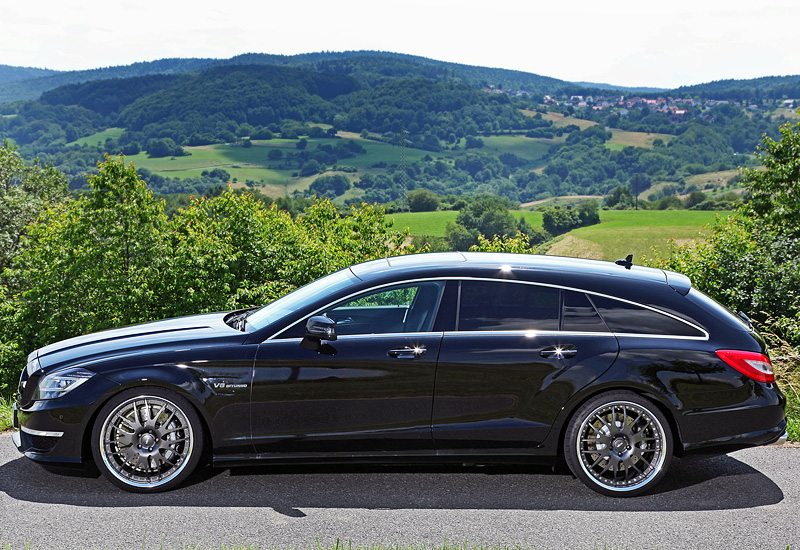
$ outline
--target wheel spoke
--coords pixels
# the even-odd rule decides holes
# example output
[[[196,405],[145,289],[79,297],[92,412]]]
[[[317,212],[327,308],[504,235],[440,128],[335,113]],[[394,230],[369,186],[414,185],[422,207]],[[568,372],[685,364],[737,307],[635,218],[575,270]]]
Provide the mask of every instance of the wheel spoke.
[[[578,455],[582,469],[598,484],[612,490],[627,490],[645,485],[661,470],[663,463],[663,448],[665,433],[661,425],[649,410],[629,401],[610,402],[599,407],[586,416],[578,432],[580,436],[576,439]]]
[[[167,482],[183,471],[193,451],[193,428],[184,412],[173,403],[161,397],[142,396],[123,402],[106,416],[102,431],[101,448],[104,463],[115,476],[128,485],[153,487]]]

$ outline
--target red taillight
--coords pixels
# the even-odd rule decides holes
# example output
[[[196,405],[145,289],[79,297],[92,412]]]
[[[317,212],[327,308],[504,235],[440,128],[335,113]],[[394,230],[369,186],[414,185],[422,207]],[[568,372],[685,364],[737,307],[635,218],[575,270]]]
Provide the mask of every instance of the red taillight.
[[[748,377],[759,382],[770,383],[775,381],[774,375],[771,363],[769,359],[766,355],[754,352],[734,350],[719,350],[715,353],[727,364]]]

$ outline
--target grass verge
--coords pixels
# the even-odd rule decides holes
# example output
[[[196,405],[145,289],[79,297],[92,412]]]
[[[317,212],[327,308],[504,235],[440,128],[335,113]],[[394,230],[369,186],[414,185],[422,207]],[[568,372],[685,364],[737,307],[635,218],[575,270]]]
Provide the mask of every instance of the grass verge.
[[[11,428],[13,424],[13,417],[12,400],[4,397],[0,396],[0,432],[4,431]]]
[[[770,354],[777,383],[787,399],[786,414],[788,422],[787,433],[789,441],[800,441],[800,349],[794,348],[784,340],[762,325],[759,330],[767,340],[770,347]]]

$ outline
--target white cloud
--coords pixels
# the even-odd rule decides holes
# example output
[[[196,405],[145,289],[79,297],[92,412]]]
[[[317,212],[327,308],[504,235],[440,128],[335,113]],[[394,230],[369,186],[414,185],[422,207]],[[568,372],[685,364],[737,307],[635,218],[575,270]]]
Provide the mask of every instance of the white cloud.
[[[571,80],[668,87],[726,78],[747,78],[775,74],[800,74],[800,62],[794,38],[800,19],[794,0],[775,0],[764,6],[754,2],[705,0],[676,4],[622,0],[614,3],[580,0],[570,2],[415,0],[400,3],[359,0],[284,2],[233,0],[225,2],[174,0],[158,3],[61,0],[40,11],[26,3],[6,4],[0,26],[0,64],[70,69],[85,69],[169,57],[227,57],[246,52],[294,54],[324,50],[370,49],[401,52],[460,63],[516,69]]]

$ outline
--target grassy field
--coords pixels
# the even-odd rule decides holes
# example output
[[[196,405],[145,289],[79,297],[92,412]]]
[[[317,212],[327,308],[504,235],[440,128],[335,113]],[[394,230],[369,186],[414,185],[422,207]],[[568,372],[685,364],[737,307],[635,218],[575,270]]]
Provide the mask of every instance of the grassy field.
[[[296,150],[296,140],[273,139],[252,141],[253,146],[247,148],[233,145],[221,144],[183,148],[190,155],[179,157],[149,158],[145,152],[126,158],[139,168],[144,168],[162,176],[183,178],[199,176],[204,169],[223,168],[241,185],[248,180],[263,185],[262,192],[272,196],[280,196],[296,190],[306,190],[316,177],[300,178],[291,176],[297,169],[296,165],[290,165],[282,159],[272,161],[267,158],[272,149],[281,150],[285,155]],[[387,166],[400,164],[401,160],[401,148],[389,144],[354,137],[365,149],[367,153],[348,159],[343,159],[337,164],[358,169],[360,174],[365,172],[380,173],[385,169],[372,167],[384,162]],[[546,153],[548,147],[532,140],[528,140],[523,158],[538,158]],[[409,163],[418,161],[430,154],[445,158],[452,155],[444,154],[438,155],[417,149],[408,148],[405,156]],[[308,138],[307,150],[311,150],[322,144],[334,145],[342,140],[331,138]],[[501,140],[495,145],[500,150],[519,150],[525,148],[511,142],[505,143]],[[521,141],[526,138],[513,138]]]
[[[118,139],[125,130],[122,128],[110,128],[105,130],[76,140],[67,145],[77,144],[81,146],[85,144],[91,146],[97,145],[98,143],[103,144],[107,138]]]
[[[661,139],[666,144],[676,136],[667,134],[634,132],[616,129],[611,129],[612,137],[606,144],[606,146],[613,149],[627,146],[631,146],[647,148],[652,148],[654,140]]]
[[[528,138],[521,136],[502,135],[504,136],[497,136],[483,137],[484,147],[482,150],[490,152],[498,155],[504,153],[511,153],[522,159],[534,164],[549,152],[554,143],[554,140]]]
[[[570,116],[566,116],[560,113],[548,112],[542,116],[545,120],[549,120],[553,122],[554,126],[561,127],[571,125],[577,125],[582,131],[597,124],[596,122],[577,118]],[[523,110],[523,113],[533,116],[537,113]]]
[[[665,251],[671,238],[683,243],[701,237],[703,226],[712,223],[716,215],[726,216],[728,212],[694,211],[638,211],[600,211],[601,224],[576,229],[568,233],[564,238],[549,249],[548,254],[557,255],[585,257],[594,259],[613,260],[624,257],[632,253],[635,259],[644,255],[653,256],[651,249]]]
[[[387,219],[394,219],[393,229],[401,230],[405,227],[409,228],[412,235],[446,236],[446,225],[448,221],[455,223],[458,213],[455,211],[438,211],[434,212],[398,213],[387,215]],[[532,227],[541,227],[542,223],[542,216],[540,212],[520,211],[511,211],[517,218],[524,217]]]
[[[781,116],[785,117],[787,119],[792,120],[796,120],[800,118],[800,116],[797,109],[779,108],[775,110],[771,118],[777,118]]]
[[[699,237],[704,225],[712,223],[716,215],[728,214],[708,211],[600,211],[601,224],[575,229],[550,248],[547,254],[583,257],[597,259],[614,260],[632,253],[637,257],[652,255],[651,248],[665,251],[669,238],[685,242]],[[455,222],[457,211],[438,211],[421,213],[397,213],[386,216],[394,220],[394,229],[409,228],[411,235],[444,236],[447,221]],[[541,212],[515,211],[516,217],[523,215],[533,227],[542,227],[542,217]]]
[[[687,186],[694,185],[700,190],[704,190],[707,186],[720,187],[724,187],[730,179],[740,174],[739,170],[736,169],[730,170],[694,175],[686,179]]]

